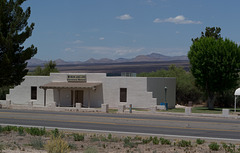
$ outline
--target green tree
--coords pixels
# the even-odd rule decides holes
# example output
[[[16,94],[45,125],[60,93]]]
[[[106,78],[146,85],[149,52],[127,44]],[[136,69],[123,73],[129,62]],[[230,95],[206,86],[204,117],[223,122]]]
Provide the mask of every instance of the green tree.
[[[27,0],[1,0],[0,3],[0,71],[0,88],[6,86],[14,86],[19,84],[23,81],[23,77],[27,74],[28,70],[26,69],[27,63],[26,61],[33,57],[37,53],[37,49],[32,45],[24,50],[23,42],[24,43],[26,39],[30,37],[34,28],[34,22],[29,27],[27,20],[30,18],[31,11],[29,6],[24,12],[21,7],[22,3]]]
[[[238,45],[231,40],[213,36],[209,33],[207,36],[203,36],[199,39],[195,39],[192,44],[188,53],[188,57],[190,61],[191,68],[191,72],[195,78],[196,83],[206,94],[208,98],[208,109],[214,109],[214,103],[217,93],[222,93],[232,88],[236,87],[239,77],[238,73],[240,68],[240,49]]]
[[[5,87],[1,87],[0,90],[0,100],[5,100],[6,98],[6,94],[10,93],[9,92],[10,87],[6,86]]]
[[[51,75],[49,74],[52,72],[59,72],[57,68],[56,69],[56,65],[55,61],[50,60],[49,62],[45,64],[43,69],[39,66],[34,69],[34,71],[29,73],[28,75],[45,76]]]
[[[57,68],[56,67],[56,62],[51,60],[49,62],[45,64],[45,66],[43,70],[43,74],[46,75],[50,75],[51,72],[58,72]]]
[[[201,38],[206,37],[212,37],[216,39],[216,40],[220,38],[221,38],[221,33],[220,35],[221,29],[220,27],[206,27],[205,29],[205,33],[203,32],[201,32]],[[197,41],[199,40],[199,38],[196,38],[191,40],[194,41],[192,42]]]

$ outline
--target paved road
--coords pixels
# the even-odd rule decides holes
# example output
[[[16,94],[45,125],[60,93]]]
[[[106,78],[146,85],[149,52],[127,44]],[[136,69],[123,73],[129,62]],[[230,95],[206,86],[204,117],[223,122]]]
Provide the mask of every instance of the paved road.
[[[236,139],[240,140],[240,119],[213,118],[204,118],[164,115],[153,115],[119,114],[91,113],[84,113],[60,112],[38,111],[14,110],[10,110],[0,109],[0,124],[12,124],[23,125],[42,126],[49,127],[68,128],[83,129],[92,130],[115,131],[153,134],[174,135],[188,136],[203,137],[222,138],[231,139]]]

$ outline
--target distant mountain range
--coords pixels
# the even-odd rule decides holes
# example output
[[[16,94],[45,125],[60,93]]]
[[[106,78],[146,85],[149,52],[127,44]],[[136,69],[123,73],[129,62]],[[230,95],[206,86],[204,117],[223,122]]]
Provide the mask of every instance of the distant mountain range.
[[[154,62],[167,61],[184,60],[188,60],[188,57],[186,56],[166,56],[161,54],[155,53],[150,53],[152,54],[144,55],[139,55],[135,57],[130,59],[124,58],[119,58],[115,60],[107,58],[97,59],[91,58],[86,61],[82,62],[83,61],[65,61],[61,59],[59,59],[55,60],[56,64],[59,65],[70,65],[87,64],[96,64],[100,63],[104,64],[109,63],[123,63],[146,62]],[[28,61],[28,66],[41,66],[48,62],[40,59],[34,58],[33,58]]]

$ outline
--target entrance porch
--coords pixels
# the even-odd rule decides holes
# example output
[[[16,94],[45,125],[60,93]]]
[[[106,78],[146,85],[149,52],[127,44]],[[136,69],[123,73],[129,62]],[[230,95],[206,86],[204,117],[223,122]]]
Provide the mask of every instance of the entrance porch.
[[[44,90],[44,99],[43,103],[45,107],[47,104],[47,90],[52,89],[54,94],[54,98],[53,98],[56,103],[56,106],[59,107],[75,107],[76,105],[76,103],[81,103],[81,106],[90,108],[92,103],[100,94],[100,100],[102,96],[101,91],[102,83],[84,83],[56,82],[51,82],[41,86],[39,87]],[[100,91],[96,91],[98,88]]]

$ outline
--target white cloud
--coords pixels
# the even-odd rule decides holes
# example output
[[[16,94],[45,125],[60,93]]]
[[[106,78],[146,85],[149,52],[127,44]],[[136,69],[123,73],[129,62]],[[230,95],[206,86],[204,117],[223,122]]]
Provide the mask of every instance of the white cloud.
[[[154,48],[147,50],[155,53],[159,53],[167,56],[176,56],[187,55],[187,53],[189,49],[187,48]]]
[[[75,51],[71,48],[65,48],[64,51],[67,52],[73,52]]]
[[[115,50],[115,54],[118,55],[122,56],[125,55],[129,54],[136,53],[140,52],[144,50],[144,48],[119,48]]]
[[[153,5],[153,1],[151,0],[146,0],[146,1],[149,5]]]
[[[133,18],[134,17],[132,17],[128,14],[123,14],[125,15],[118,16],[115,18],[122,20],[129,20]]]
[[[76,40],[76,41],[71,42],[74,44],[80,44],[84,42],[80,40]]]
[[[144,50],[144,48],[137,48],[121,47],[110,47],[94,46],[81,46],[83,47],[78,47],[78,49],[85,50],[87,50],[95,54],[99,54],[108,56],[111,55],[113,57],[124,56],[130,54],[132,54],[140,52]]]
[[[83,50],[87,50],[91,52],[93,52],[99,54],[108,54],[112,52],[113,50],[113,48],[109,47],[95,46],[81,46],[76,48]]]
[[[179,15],[175,17],[173,18],[174,17],[170,17],[166,19],[160,20],[162,19],[157,18],[152,22],[156,23],[162,23],[167,22],[177,24],[201,24],[201,22],[199,21],[195,21],[186,19],[183,15]]]
[[[100,37],[99,40],[104,40],[105,38],[104,37]]]

